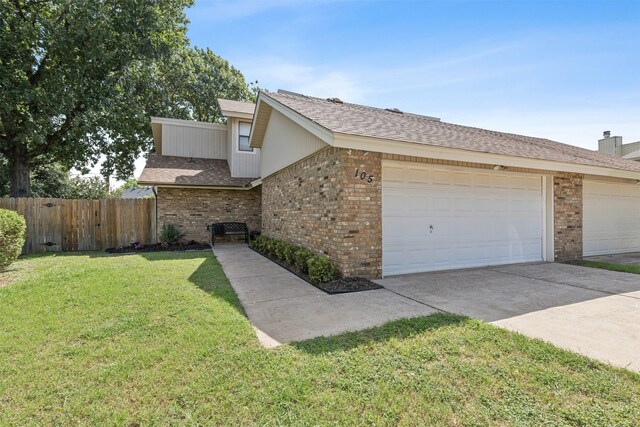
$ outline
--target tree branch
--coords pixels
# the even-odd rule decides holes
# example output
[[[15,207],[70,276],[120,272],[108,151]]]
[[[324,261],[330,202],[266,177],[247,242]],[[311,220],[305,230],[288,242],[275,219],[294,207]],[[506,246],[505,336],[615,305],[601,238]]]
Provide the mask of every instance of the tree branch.
[[[48,57],[47,53],[45,53],[45,55],[38,65],[38,67],[34,73],[29,76],[28,80],[31,86],[36,86],[39,82],[41,80]]]
[[[24,21],[26,17],[23,10],[19,0],[13,0],[13,3],[20,16]]]
[[[71,127],[73,121],[78,114],[83,112],[85,108],[81,102],[77,102],[68,114],[66,114],[65,120],[58,130],[55,132],[46,136],[44,144],[29,151],[28,154],[30,158],[33,158],[47,153],[48,150],[61,141],[65,134]]]

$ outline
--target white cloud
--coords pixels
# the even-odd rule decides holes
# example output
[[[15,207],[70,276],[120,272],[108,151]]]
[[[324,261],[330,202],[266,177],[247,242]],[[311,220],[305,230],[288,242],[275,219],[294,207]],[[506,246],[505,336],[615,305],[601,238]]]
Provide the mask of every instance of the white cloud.
[[[279,89],[284,89],[309,95],[326,98],[331,97],[338,97],[349,102],[364,102],[368,91],[360,83],[360,79],[357,74],[346,70],[336,71],[335,68],[319,67],[288,61],[278,58],[268,57],[270,58],[254,58],[241,66],[244,71],[245,75],[257,78],[260,86],[272,91]]]

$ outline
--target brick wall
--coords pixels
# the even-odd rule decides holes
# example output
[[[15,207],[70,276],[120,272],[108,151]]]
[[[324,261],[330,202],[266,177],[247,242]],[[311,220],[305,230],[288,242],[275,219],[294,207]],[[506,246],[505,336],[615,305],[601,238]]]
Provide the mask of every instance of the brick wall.
[[[261,230],[261,186],[250,190],[220,190],[158,187],[157,191],[157,202],[158,230],[166,223],[179,225],[186,235],[184,239],[206,242],[210,242],[210,233],[205,229],[207,225],[216,222],[235,221],[246,222],[250,230]]]
[[[377,153],[332,148],[328,148],[263,179],[263,219],[262,228],[265,235],[306,247],[315,252],[329,256],[345,276],[380,277],[382,253],[381,242],[381,155]]]
[[[554,248],[556,261],[563,261],[582,258],[583,249],[583,194],[582,175],[566,173],[555,173],[553,182],[554,188]]]
[[[380,277],[382,257],[381,237],[382,231],[381,204],[381,159],[390,157],[378,153],[329,148],[263,179],[263,234],[306,247],[317,253],[328,255],[346,276]],[[582,175],[547,171],[540,172],[553,174],[554,196],[554,244],[556,260],[561,261],[580,258],[582,254]],[[355,176],[355,170],[363,171],[374,176],[373,183]]]

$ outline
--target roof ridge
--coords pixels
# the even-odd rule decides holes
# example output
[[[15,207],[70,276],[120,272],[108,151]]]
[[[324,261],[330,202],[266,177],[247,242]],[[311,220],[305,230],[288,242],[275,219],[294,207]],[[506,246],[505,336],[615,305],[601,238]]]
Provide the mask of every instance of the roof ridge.
[[[406,116],[426,119],[434,121],[440,121],[439,117],[431,116],[399,110],[395,112],[390,110],[390,108],[384,108],[371,106],[343,101],[342,103],[337,103],[328,99],[286,91],[286,93],[278,92],[272,92],[266,91],[267,95],[274,95],[292,98],[305,98],[311,100],[338,106],[341,105],[385,113],[396,114],[401,113]]]
[[[405,113],[401,114],[376,107],[350,103],[342,103],[300,94],[265,92],[266,96],[332,132],[415,143],[440,147],[445,147],[482,153],[489,153],[602,167],[636,172],[640,172],[640,163],[625,159],[607,155],[583,148],[549,139],[446,122],[413,113]]]

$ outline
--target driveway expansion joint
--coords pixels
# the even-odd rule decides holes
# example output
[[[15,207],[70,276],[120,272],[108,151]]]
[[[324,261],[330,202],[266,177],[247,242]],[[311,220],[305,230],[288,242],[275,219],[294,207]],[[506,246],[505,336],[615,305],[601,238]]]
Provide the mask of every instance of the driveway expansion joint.
[[[383,289],[389,292],[397,295],[404,298],[425,306],[443,313],[454,314],[455,314],[439,308],[435,306],[431,305],[419,300],[400,293],[396,291],[390,289],[381,285]]]
[[[559,285],[573,287],[579,289],[587,290],[600,293],[611,296],[618,296],[632,299],[636,300],[640,300],[640,297],[633,296],[626,293],[612,292],[599,289],[590,288],[590,287],[576,285],[564,282],[545,279],[539,278],[507,272],[501,271],[494,268],[489,268],[489,270],[501,274],[508,275],[533,280],[540,281],[548,283],[552,285]],[[626,274],[633,274],[631,273],[623,273]],[[591,268],[589,267],[582,267],[585,268]]]

